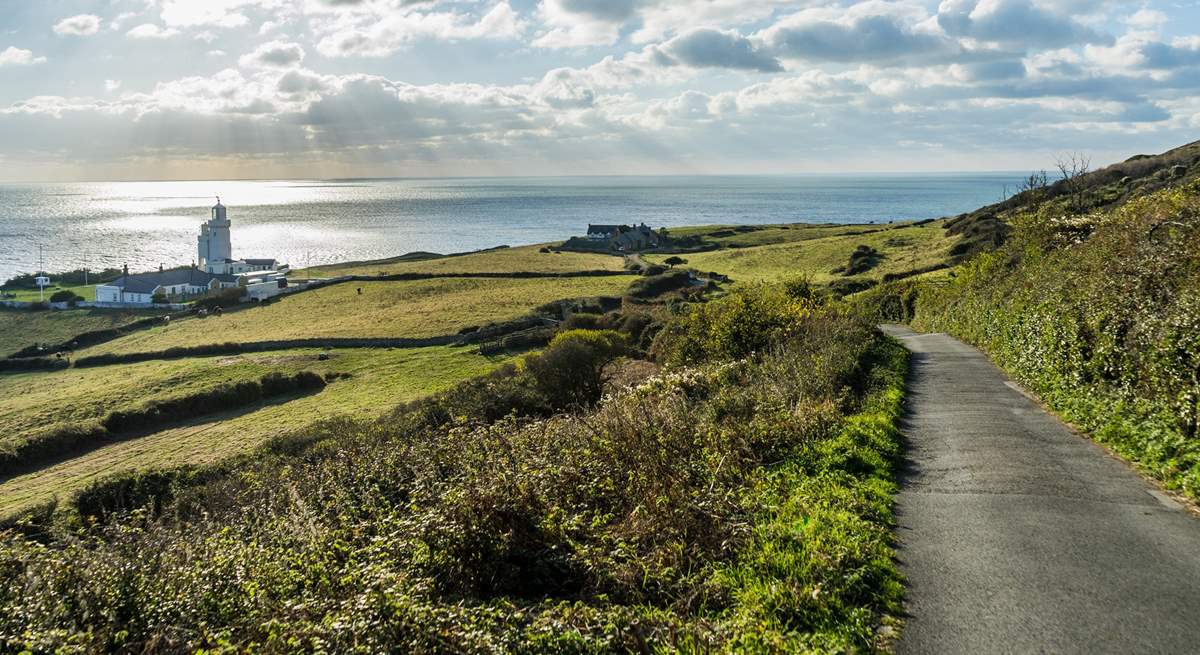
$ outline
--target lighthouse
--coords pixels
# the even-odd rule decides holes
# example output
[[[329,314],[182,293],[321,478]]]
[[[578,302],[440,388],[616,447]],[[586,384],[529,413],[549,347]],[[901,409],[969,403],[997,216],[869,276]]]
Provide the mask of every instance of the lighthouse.
[[[211,208],[211,219],[201,225],[201,231],[198,240],[198,264],[200,269],[210,273],[226,273],[226,267],[232,260],[230,229],[231,225],[227,217],[226,207],[221,202],[218,196],[216,205]]]

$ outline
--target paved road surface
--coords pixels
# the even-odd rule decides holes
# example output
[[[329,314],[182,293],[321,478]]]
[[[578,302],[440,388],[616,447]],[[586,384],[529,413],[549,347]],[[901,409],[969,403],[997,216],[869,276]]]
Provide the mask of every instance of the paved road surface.
[[[1074,434],[1019,391],[981,352],[943,334],[918,335],[900,326],[884,326],[913,352],[905,433],[909,448],[897,509],[900,566],[908,581],[905,625],[898,648],[899,653],[1200,653],[1200,522],[1095,444]]]

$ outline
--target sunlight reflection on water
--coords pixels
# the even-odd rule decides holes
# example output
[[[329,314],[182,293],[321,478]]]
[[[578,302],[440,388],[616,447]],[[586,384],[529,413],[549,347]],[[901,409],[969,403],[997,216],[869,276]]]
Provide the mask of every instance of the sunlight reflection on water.
[[[997,200],[1005,184],[1012,184],[1017,175],[1005,173],[951,175],[805,176],[785,177],[625,177],[561,178],[143,182],[0,185],[0,279],[37,268],[37,244],[44,245],[47,270],[130,266],[135,270],[187,263],[195,259],[195,237],[218,193],[229,208],[235,257],[273,257],[296,264],[380,258],[417,250],[448,252],[558,240],[584,231],[588,223],[645,222],[655,227],[721,223],[862,222],[928,218],[959,213]]]

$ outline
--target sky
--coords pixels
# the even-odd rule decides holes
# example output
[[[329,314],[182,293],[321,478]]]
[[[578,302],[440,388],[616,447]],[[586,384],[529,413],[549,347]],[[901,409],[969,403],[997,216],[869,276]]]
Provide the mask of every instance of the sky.
[[[1098,165],[1200,139],[1200,0],[1131,3],[1072,0],[817,1],[734,0],[0,0],[0,180],[232,179],[522,175],[662,174],[1021,170],[1049,167],[1063,154],[1081,152]]]

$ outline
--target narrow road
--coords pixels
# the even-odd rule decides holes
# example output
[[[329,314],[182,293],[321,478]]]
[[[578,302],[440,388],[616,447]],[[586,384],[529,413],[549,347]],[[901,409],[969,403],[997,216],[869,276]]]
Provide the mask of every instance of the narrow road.
[[[977,350],[943,334],[917,334],[901,326],[884,326],[913,353],[904,430],[908,450],[897,504],[898,558],[907,581],[905,625],[897,649],[899,653],[1200,653],[1200,521],[1092,442],[1077,435],[1027,397]]]

